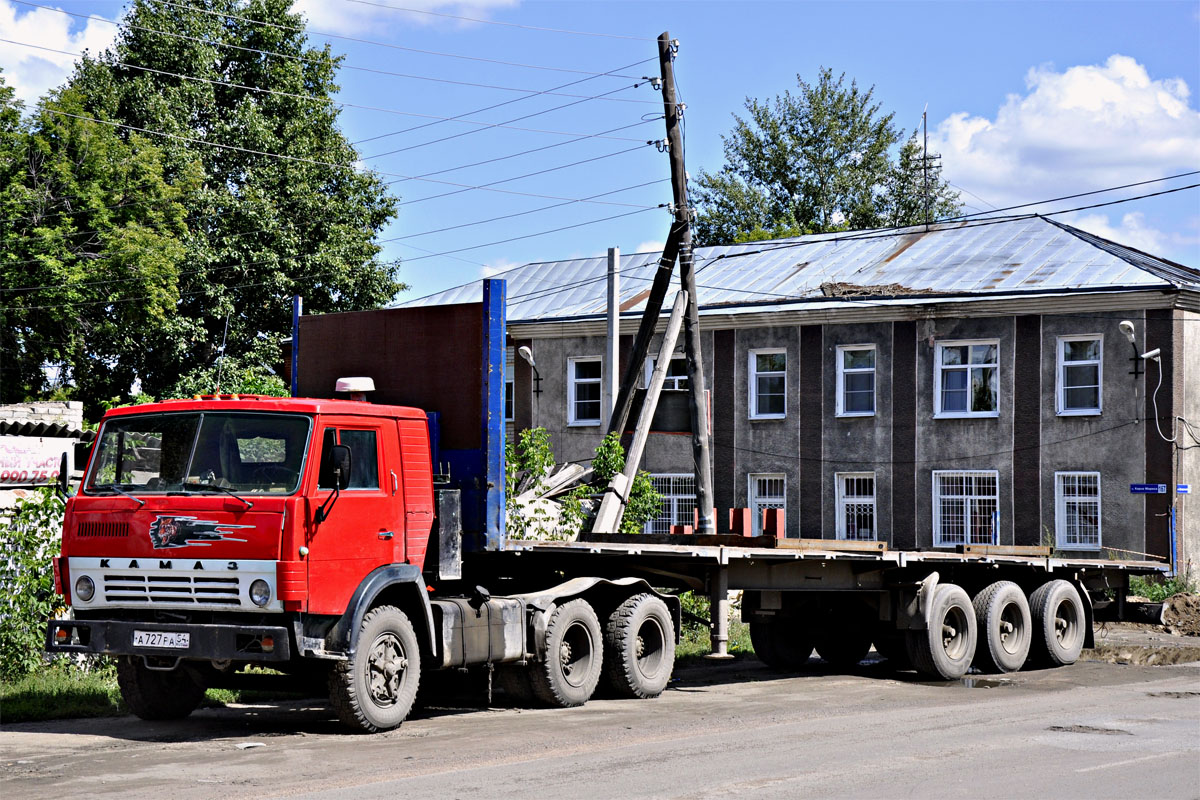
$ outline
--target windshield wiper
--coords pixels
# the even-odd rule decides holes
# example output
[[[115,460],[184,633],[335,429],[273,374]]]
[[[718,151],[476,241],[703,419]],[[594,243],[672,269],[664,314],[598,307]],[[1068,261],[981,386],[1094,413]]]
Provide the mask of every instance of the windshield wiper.
[[[145,505],[145,501],[133,495],[121,488],[120,484],[114,483],[96,485],[92,488],[100,490],[110,490],[121,495],[133,500],[138,503],[138,509]]]
[[[254,504],[237,494],[234,490],[215,484],[192,484],[188,483],[184,485],[189,492],[198,492],[202,493],[214,491],[220,492],[228,495],[238,500],[244,504],[247,510],[252,509]]]

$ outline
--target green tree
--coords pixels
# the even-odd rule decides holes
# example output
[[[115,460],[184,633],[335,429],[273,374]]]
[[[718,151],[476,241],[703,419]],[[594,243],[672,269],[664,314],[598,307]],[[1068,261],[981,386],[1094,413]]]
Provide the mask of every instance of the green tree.
[[[186,4],[133,0],[112,49],[96,57],[81,60],[61,96],[79,98],[79,116],[120,123],[121,129],[75,119],[79,126],[115,130],[120,140],[149,139],[162,155],[162,175],[167,185],[178,189],[186,226],[175,236],[181,251],[173,283],[165,282],[163,291],[172,295],[173,310],[125,328],[144,353],[130,373],[141,390],[159,397],[204,383],[213,372],[223,340],[226,359],[262,371],[274,365],[253,362],[277,350],[278,339],[290,331],[290,298],[300,293],[310,314],[376,307],[405,287],[398,280],[398,264],[381,262],[374,238],[396,211],[396,202],[376,175],[358,168],[358,154],[339,128],[335,77],[339,61],[328,49],[308,46],[302,16],[290,12],[291,0],[193,0]],[[109,362],[89,351],[69,355],[72,377]],[[123,370],[112,377],[126,395],[131,383]],[[98,396],[80,386],[77,395],[94,408]],[[154,208],[153,198],[136,198],[138,214]],[[46,114],[65,111],[51,98]],[[63,211],[61,202],[46,210]]]
[[[835,77],[830,69],[822,67],[815,85],[798,78],[798,93],[786,92],[768,101],[747,98],[745,119],[735,114],[733,131],[722,137],[726,164],[716,173],[701,171],[692,186],[692,198],[699,211],[695,234],[699,244],[716,244],[822,232],[917,223],[923,220],[922,184],[912,182],[914,168],[920,178],[919,151],[911,138],[900,150],[895,162],[891,153],[902,140],[891,113],[884,114],[873,99],[874,87],[863,92],[852,79],[847,87],[844,74]],[[938,208],[957,210],[956,196],[940,178],[930,187]]]
[[[147,137],[77,119],[86,113],[82,93],[71,87],[53,92],[30,118],[23,122],[7,88],[0,92],[0,247],[0,370],[0,397],[5,402],[46,395],[52,388],[44,366],[58,365],[58,378],[97,411],[99,399],[128,393],[131,384],[150,368],[145,334],[172,319],[178,298],[178,276],[185,257],[186,211],[179,201],[199,185],[199,165],[181,163],[173,185],[164,179],[162,152]]]

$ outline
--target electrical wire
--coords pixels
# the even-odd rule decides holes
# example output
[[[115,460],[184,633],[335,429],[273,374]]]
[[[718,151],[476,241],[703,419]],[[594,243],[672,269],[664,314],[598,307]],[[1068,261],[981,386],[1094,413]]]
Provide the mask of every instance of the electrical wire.
[[[294,162],[334,168],[354,170],[353,166],[303,157],[275,153],[213,142],[115,122],[70,113],[44,106],[45,112],[85,121],[210,147]],[[567,200],[572,198],[469,185],[460,183],[429,178],[421,178],[383,171],[373,170],[377,174],[392,177],[407,178],[468,189],[478,189],[512,195],[557,200]],[[644,209],[654,208],[654,206],[639,206],[635,204],[600,201],[583,201],[615,206],[638,207]]]
[[[228,47],[268,55],[272,55],[299,60],[311,61],[311,59],[255,49],[158,30],[126,21],[111,20],[100,16],[78,13],[32,2],[28,0],[12,0],[12,2],[78,18],[97,21],[119,27],[126,27],[167,36],[202,42],[211,45]],[[367,42],[393,49],[412,53],[464,60],[473,62],[553,72],[569,73],[602,77],[611,74],[578,69],[529,64],[482,57],[428,50],[381,42]],[[641,76],[621,75],[613,75],[618,77],[638,80]]]
[[[656,40],[652,37],[643,37],[595,32],[579,31],[526,25],[522,24],[476,18],[421,9],[393,6],[367,0],[345,0],[349,2],[402,12],[426,15],[491,25],[508,27],[533,31],[594,37],[651,42]]]

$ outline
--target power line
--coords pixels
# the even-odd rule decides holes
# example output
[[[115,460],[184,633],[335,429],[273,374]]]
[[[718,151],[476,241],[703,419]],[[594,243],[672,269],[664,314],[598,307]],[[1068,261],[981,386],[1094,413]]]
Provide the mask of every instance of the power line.
[[[78,18],[98,21],[119,27],[123,26],[148,32],[195,41],[217,46],[223,46],[262,54],[279,56],[298,60],[313,61],[304,58],[255,49],[158,30],[128,22],[121,22],[94,15],[76,13],[24,0],[11,0],[13,2]],[[608,76],[612,74],[578,69],[520,63],[482,57],[428,50],[381,42],[369,42],[369,43],[407,52],[505,66],[545,71],[589,75],[597,77]],[[638,80],[641,76],[621,75],[611,76]]]
[[[85,121],[210,147],[283,160],[341,169],[353,169],[353,166],[303,157],[275,153],[213,142],[185,136],[74,114],[45,106],[44,110],[50,113]],[[512,195],[558,200],[567,200],[572,198],[469,185],[430,178],[421,178],[383,171],[375,170],[376,174],[392,177],[411,179],[469,189],[478,189]],[[608,205],[613,205],[648,209],[654,206],[639,206],[635,204],[598,201],[585,201]]]
[[[346,0],[354,3],[397,11],[459,20],[491,25],[508,27],[541,32],[545,32],[574,35],[651,42],[656,40],[651,37],[644,37],[594,32],[579,31],[527,25],[493,20],[489,20],[420,9],[392,6],[377,2],[370,2],[366,0]]]

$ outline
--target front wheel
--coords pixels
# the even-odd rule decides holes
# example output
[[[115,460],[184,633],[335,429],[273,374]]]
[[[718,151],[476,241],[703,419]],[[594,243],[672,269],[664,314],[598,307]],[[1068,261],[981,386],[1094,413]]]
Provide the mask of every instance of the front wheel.
[[[368,612],[361,621],[357,649],[349,660],[338,664],[330,673],[329,683],[331,702],[340,720],[348,726],[367,732],[375,732],[395,728],[403,722],[412,708],[418,688],[420,673],[420,654],[417,638],[408,617],[394,606],[379,606]]]
[[[976,649],[977,629],[975,610],[968,595],[961,587],[951,584],[939,584],[934,591],[928,628],[924,630],[910,630],[907,634],[906,644],[912,664],[919,673],[935,678],[955,680],[965,675],[972,663]]]
[[[557,607],[550,615],[545,636],[545,660],[530,669],[531,687],[536,698],[547,706],[565,708],[583,705],[592,696],[600,679],[603,654],[602,634],[595,611],[585,600],[576,599]]]
[[[133,713],[144,720],[167,720],[184,718],[199,706],[205,694],[205,688],[187,668],[179,666],[170,671],[152,670],[147,667],[142,656],[120,656],[117,663],[117,680],[122,697]]]

